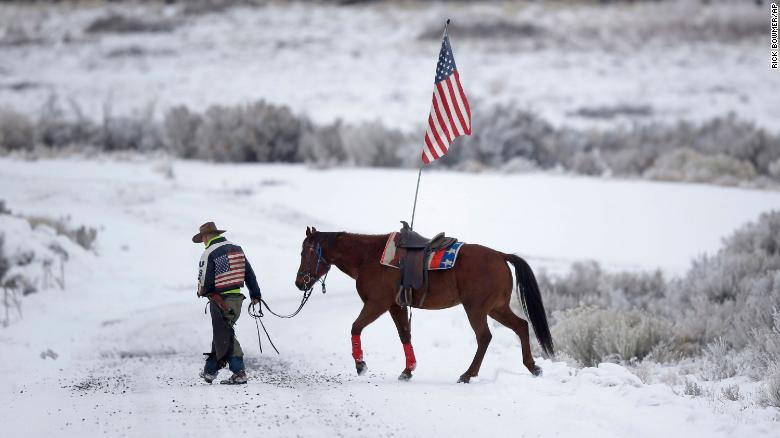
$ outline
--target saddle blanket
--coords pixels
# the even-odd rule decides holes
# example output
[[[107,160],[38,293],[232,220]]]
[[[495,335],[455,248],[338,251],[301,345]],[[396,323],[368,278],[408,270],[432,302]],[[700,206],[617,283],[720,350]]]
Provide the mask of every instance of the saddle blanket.
[[[464,242],[458,241],[447,247],[436,251],[430,254],[426,260],[426,264],[427,270],[435,270],[450,269],[454,267],[460,249]],[[399,236],[399,232],[392,232],[389,237],[380,260],[381,264],[387,266],[396,268],[400,268],[400,258],[396,246]]]

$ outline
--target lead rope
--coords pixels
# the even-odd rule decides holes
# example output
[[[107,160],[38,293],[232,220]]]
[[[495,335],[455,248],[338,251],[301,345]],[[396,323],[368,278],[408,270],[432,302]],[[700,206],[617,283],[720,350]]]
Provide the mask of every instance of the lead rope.
[[[274,350],[279,354],[278,350],[275,346],[261,318],[263,317],[262,307],[264,306],[268,312],[277,317],[287,319],[295,317],[303,308],[308,301],[313,291],[314,285],[305,291],[299,306],[294,312],[288,315],[281,315],[273,311],[262,297],[262,292],[257,310],[255,310],[255,304],[250,305],[248,311],[249,315],[255,320],[258,339],[258,344],[261,355],[263,352],[259,327],[262,326],[268,340]],[[317,264],[315,268],[316,273],[319,269],[319,265],[321,261],[326,263],[323,256],[323,249],[318,243],[315,252],[317,256]],[[326,294],[326,280],[329,269],[322,278],[317,280],[321,285],[322,294]],[[308,279],[305,284],[308,285]]]
[[[267,330],[262,321],[262,309],[259,305],[257,312],[254,308],[255,304],[251,304],[248,311],[249,315],[255,320],[257,333],[258,337],[258,343],[261,355],[263,352],[259,327],[262,326],[264,332],[270,344],[277,354],[280,354],[278,350],[272,340]]]
[[[313,287],[305,291],[301,302],[297,310],[289,315],[280,315],[271,310],[266,301],[261,298],[257,310],[255,310],[255,304],[249,305],[248,314],[255,320],[258,339],[258,344],[261,355],[263,352],[259,327],[262,326],[264,332],[270,344],[277,354],[280,354],[278,349],[275,346],[261,318],[264,316],[262,312],[262,306],[265,306],[269,313],[280,318],[292,318],[300,312],[308,301],[313,290]],[[326,293],[325,279],[327,278],[327,272],[321,280],[317,281],[321,283],[322,289],[322,294]]]

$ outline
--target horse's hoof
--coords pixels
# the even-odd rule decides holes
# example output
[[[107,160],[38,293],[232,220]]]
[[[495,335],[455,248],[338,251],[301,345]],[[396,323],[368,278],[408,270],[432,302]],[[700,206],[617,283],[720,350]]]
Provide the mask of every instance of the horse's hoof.
[[[465,374],[464,374],[460,376],[457,383],[466,383],[466,384],[470,382],[470,379],[471,377]]]
[[[358,361],[360,362],[356,362],[356,366],[357,374],[360,376],[364,375],[367,371],[368,369],[366,363],[363,361]]]
[[[411,370],[407,369],[406,369],[399,375],[398,380],[401,381],[409,381],[412,377],[412,375]]]
[[[530,370],[533,376],[537,377],[542,376],[543,372],[542,368],[536,365],[534,365],[532,370]]]

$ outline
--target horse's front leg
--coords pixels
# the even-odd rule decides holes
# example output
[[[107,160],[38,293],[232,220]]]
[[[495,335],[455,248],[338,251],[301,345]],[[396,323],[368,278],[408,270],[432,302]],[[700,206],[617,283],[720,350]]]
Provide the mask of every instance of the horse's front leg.
[[[398,331],[399,337],[403,347],[406,361],[405,368],[399,376],[399,380],[409,380],[412,376],[412,371],[414,371],[416,367],[416,360],[411,342],[411,331],[408,316],[408,311],[406,307],[402,307],[394,304],[390,309],[390,314],[395,324]]]
[[[355,361],[355,364],[358,375],[363,375],[367,371],[367,367],[363,358],[363,354],[360,337],[363,329],[388,310],[386,306],[370,301],[366,301],[359,315],[353,324],[351,329],[352,355]]]

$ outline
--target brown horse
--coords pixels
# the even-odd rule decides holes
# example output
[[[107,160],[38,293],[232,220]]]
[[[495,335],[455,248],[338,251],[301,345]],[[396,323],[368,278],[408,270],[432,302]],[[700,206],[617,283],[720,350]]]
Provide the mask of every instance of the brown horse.
[[[554,349],[542,300],[535,277],[527,262],[517,255],[507,254],[477,244],[464,244],[460,250],[455,267],[447,270],[430,271],[425,299],[421,307],[420,301],[424,291],[414,291],[412,307],[433,310],[449,308],[462,303],[476,336],[478,346],[471,365],[459,378],[459,382],[468,383],[471,378],[477,376],[486,351],[492,337],[487,320],[489,316],[515,332],[520,338],[524,365],[536,377],[543,371],[535,363],[531,352],[528,323],[516,315],[509,306],[513,285],[512,276],[506,262],[515,266],[519,298],[544,353],[554,356]],[[406,356],[406,367],[398,379],[409,380],[416,365],[407,310],[395,303],[395,294],[398,287],[400,270],[381,265],[379,261],[389,235],[362,235],[343,232],[321,232],[309,227],[302,245],[301,262],[295,283],[298,290],[309,291],[334,265],[356,281],[357,291],[364,305],[351,330],[353,354],[358,374],[363,375],[367,369],[363,356],[360,340],[361,331],[388,310],[398,331]]]

